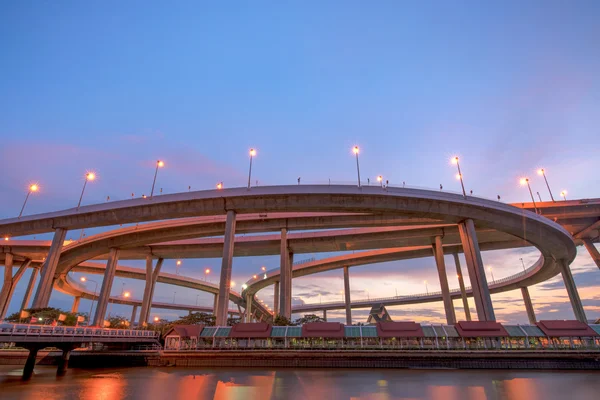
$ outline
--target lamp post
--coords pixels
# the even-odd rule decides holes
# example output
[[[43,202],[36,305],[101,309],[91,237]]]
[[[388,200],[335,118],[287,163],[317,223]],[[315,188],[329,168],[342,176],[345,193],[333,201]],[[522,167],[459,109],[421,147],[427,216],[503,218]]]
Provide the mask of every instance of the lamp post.
[[[548,183],[547,178],[545,174],[545,170],[546,169],[542,168],[538,170],[538,174],[543,176],[549,192],[551,198],[554,203],[555,201],[552,194],[551,190]]]
[[[529,178],[522,178],[520,181],[521,185],[527,185],[527,186],[529,190],[532,201],[536,215],[538,212],[534,197],[529,183]]]
[[[494,274],[493,276],[493,271],[492,267],[489,267],[488,269],[491,275],[493,283],[495,283]]]
[[[85,283],[87,281],[94,283],[95,283],[94,293],[94,297],[92,299],[90,307],[90,311],[88,317],[88,327],[91,322],[91,318],[93,309],[94,301],[96,296],[98,283],[97,282],[93,280],[89,280],[84,276],[83,275],[80,279],[80,281]]]
[[[209,274],[212,271],[208,268],[206,268],[204,272],[205,274],[205,283],[207,280],[207,278]]]
[[[427,296],[429,294],[427,282],[425,279],[424,284],[426,288],[426,290]]]
[[[218,190],[221,190],[223,187],[223,182],[218,182],[216,186]]]
[[[177,292],[175,291],[174,290],[173,299],[173,304],[175,304],[175,297]]]
[[[354,146],[353,149],[353,153],[355,154],[356,158],[357,170],[358,182],[358,186],[360,189],[361,185],[360,178],[359,159],[359,148],[358,146]]]
[[[177,260],[176,263],[176,275],[179,275],[179,270],[182,263],[182,261],[181,260]]]
[[[31,193],[36,192],[39,190],[39,186],[36,184],[31,184],[27,193],[26,198],[24,202],[18,218],[20,218],[21,217],[24,210],[26,204]]]
[[[92,181],[95,180],[95,173],[91,172],[87,172],[89,173],[86,173],[85,179],[82,191],[80,197],[77,207],[77,210],[79,210],[84,192],[88,181]]]
[[[377,180],[380,184],[381,187],[383,187],[383,178],[380,174],[377,178]]]
[[[568,191],[564,190],[562,191],[561,192],[561,196],[563,197],[564,201],[567,201],[566,196],[567,192]]]
[[[457,165],[458,173],[457,178],[460,180],[463,194],[464,198],[466,198],[466,194],[464,184],[460,167],[459,162],[459,158],[458,156],[454,156],[451,161],[455,164]]]
[[[196,306],[198,306],[199,295],[197,295],[196,298]]]
[[[523,258],[520,258],[521,264],[522,262],[523,271],[526,272],[526,269],[524,263]]]
[[[253,148],[251,148],[249,152],[250,158],[249,170],[248,183],[248,189],[250,189],[251,185],[251,180],[252,162],[253,158],[256,154],[256,150]]]
[[[152,187],[150,197],[151,198],[153,197],[153,193],[157,176],[158,169],[164,166],[164,162],[160,160],[157,160],[156,165],[155,173]]]

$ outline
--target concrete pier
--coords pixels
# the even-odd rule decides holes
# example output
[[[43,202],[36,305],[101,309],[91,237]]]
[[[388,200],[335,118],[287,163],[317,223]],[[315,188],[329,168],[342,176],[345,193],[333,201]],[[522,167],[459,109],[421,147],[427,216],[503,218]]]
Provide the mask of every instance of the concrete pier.
[[[453,255],[456,268],[457,276],[461,293],[461,297],[465,314],[466,321],[471,321],[471,315],[468,301],[466,293],[464,281],[462,271],[458,254],[454,253]]]
[[[280,250],[280,297],[279,314],[287,318],[291,318],[291,302],[292,280],[292,264],[290,260],[287,241],[287,228],[281,229]]]
[[[136,320],[138,306],[136,305],[135,304],[132,308],[132,312],[130,320],[130,327],[133,328]]]
[[[73,298],[73,303],[71,309],[71,313],[77,313],[79,306],[81,297],[77,296]]]
[[[23,261],[14,275],[13,274],[14,261],[12,253],[6,253],[5,257],[4,280],[2,288],[0,291],[0,320],[2,320],[6,315],[17,284],[20,280],[26,270],[31,265],[31,260],[27,259]]]
[[[95,326],[103,326],[103,325],[113,283],[119,256],[119,249],[115,248],[111,248],[109,254],[100,292],[98,299],[95,317],[93,322]]]
[[[458,224],[460,235],[469,275],[479,321],[496,321],[490,294],[486,279],[485,272],[473,220],[467,219]]]
[[[450,326],[456,324],[456,318],[452,299],[450,293],[446,270],[444,256],[442,240],[442,236],[435,236],[433,247],[433,251],[436,263],[440,284],[444,306],[447,322]]]
[[[346,321],[346,325],[352,325],[351,304],[350,290],[349,271],[349,267],[345,265],[343,269],[344,273],[344,295],[345,305]]]
[[[573,309],[574,313],[576,319],[587,324],[587,320],[584,309],[575,284],[569,265],[566,260],[558,260],[557,262],[560,269],[567,292]]]
[[[153,296],[156,284],[163,262],[163,258],[158,259],[153,270],[153,259],[151,255],[146,257],[146,284],[145,284],[143,297],[139,320],[139,326],[145,326],[148,322],[151,310]]]
[[[48,307],[49,301],[54,283],[54,278],[57,266],[67,232],[67,230],[62,228],[57,228],[54,233],[53,239],[47,256],[42,268],[40,280],[33,303],[32,308],[43,308]]]
[[[22,380],[29,380],[33,374],[34,369],[39,348],[34,346],[29,348],[29,353],[25,364],[23,369]]]
[[[280,287],[279,281],[274,282],[274,293],[273,310],[273,314],[275,318],[279,313],[279,309]]]
[[[230,209],[227,213],[224,238],[222,264],[219,285],[218,303],[216,315],[216,326],[226,326],[227,322],[227,316],[229,300],[234,246],[236,223],[236,212]]]
[[[536,318],[533,306],[529,292],[527,287],[522,287],[521,290],[524,301],[525,306],[529,322],[532,326],[536,324]]]
[[[28,307],[33,291],[39,270],[38,268],[32,268],[30,277],[27,288],[25,292],[23,300],[21,306],[21,310],[27,309],[30,307]]]

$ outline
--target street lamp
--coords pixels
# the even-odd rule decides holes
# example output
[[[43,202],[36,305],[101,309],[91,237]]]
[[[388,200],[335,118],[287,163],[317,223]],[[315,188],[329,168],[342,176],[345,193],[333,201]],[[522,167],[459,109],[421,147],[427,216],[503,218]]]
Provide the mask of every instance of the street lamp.
[[[262,266],[261,269],[263,272],[266,271],[266,267],[264,266]]]
[[[256,154],[256,150],[253,148],[251,148],[249,152],[250,158],[249,170],[248,183],[248,189],[250,189],[251,185],[251,178],[252,162],[253,158]]]
[[[84,275],[80,279],[80,281],[85,283],[86,282],[88,281],[93,283],[95,284],[94,293],[94,297],[93,297],[91,302],[89,315],[88,318],[88,327],[91,323],[92,315],[92,313],[94,302],[96,295],[98,283],[96,281],[87,279]]]
[[[222,189],[223,187],[223,182],[218,182],[216,186],[218,190]]]
[[[542,168],[538,170],[538,174],[543,176],[549,192],[551,198],[553,202],[555,202],[545,174],[545,170],[546,169]]]
[[[95,176],[96,177],[94,172],[89,172],[85,174],[85,179],[82,191],[80,197],[77,207],[77,210],[79,210],[83,195],[88,181],[92,181],[95,180]]]
[[[353,150],[352,150],[356,157],[357,170],[358,182],[358,186],[360,189],[361,185],[360,178],[359,159],[359,147],[354,145]]]
[[[457,178],[460,180],[463,194],[464,198],[466,198],[466,194],[464,186],[464,184],[460,167],[459,162],[459,158],[460,157],[456,156],[452,158],[451,162],[457,165],[458,171],[458,173]]]
[[[20,218],[21,217],[24,210],[26,204],[31,193],[36,192],[39,190],[39,186],[36,184],[31,184],[27,193],[26,198],[24,202],[18,218]]]
[[[176,263],[176,275],[179,275],[179,270],[182,263],[182,261],[181,260],[177,260]]]
[[[253,275],[253,279],[257,279],[257,275],[255,275],[257,274]]]
[[[230,288],[234,288],[236,284],[234,281],[230,281]]]
[[[492,267],[489,267],[488,269],[491,275],[493,283],[495,283],[494,274],[493,276],[493,271]]]
[[[523,258],[520,258],[520,262],[521,261],[524,272],[526,272],[526,269],[524,263]]]
[[[129,294],[131,293],[127,291],[123,293],[123,297],[125,298],[129,298],[131,294]]]
[[[534,209],[537,215],[538,212],[534,197],[529,183],[529,178],[522,178],[520,181],[521,185],[527,185],[528,188],[530,193],[531,198],[533,203]]]
[[[378,177],[377,175],[377,180],[380,184],[381,188],[383,185],[383,178],[380,174]]]
[[[207,281],[207,277],[211,271],[209,268],[206,268],[204,272],[205,274],[205,282]]]
[[[426,279],[424,282],[426,289],[427,296],[429,294],[428,287]]]
[[[157,176],[158,169],[163,167],[164,166],[164,162],[160,160],[157,160],[156,164],[156,168],[154,178],[150,196],[151,199],[153,197],[153,193]]]
[[[243,290],[246,290],[248,286],[246,285],[248,284],[243,284],[242,287]]]
[[[566,196],[567,192],[568,191],[564,190],[562,191],[561,192],[561,196],[563,197],[564,201],[567,201]]]
[[[159,317],[157,316],[155,316],[153,320],[155,321],[153,322],[158,322],[159,321]]]

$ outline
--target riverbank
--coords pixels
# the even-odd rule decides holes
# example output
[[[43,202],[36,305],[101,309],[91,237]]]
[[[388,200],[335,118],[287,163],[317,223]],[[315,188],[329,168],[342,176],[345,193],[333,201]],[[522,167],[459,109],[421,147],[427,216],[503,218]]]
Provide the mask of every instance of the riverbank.
[[[442,368],[457,369],[524,369],[547,370],[557,369],[570,370],[600,370],[600,351],[515,351],[511,352],[499,351],[437,351],[433,352],[421,351],[338,351],[332,350],[276,351],[253,350],[237,351],[221,351],[176,352],[156,351],[114,351],[108,352],[74,351],[68,365],[73,368],[104,368],[146,366],[151,367],[192,367],[199,368],[230,367],[253,368],[415,368],[438,369]],[[0,365],[24,365],[27,355],[27,351],[0,351]],[[55,365],[60,356],[60,351],[39,352],[36,365]]]

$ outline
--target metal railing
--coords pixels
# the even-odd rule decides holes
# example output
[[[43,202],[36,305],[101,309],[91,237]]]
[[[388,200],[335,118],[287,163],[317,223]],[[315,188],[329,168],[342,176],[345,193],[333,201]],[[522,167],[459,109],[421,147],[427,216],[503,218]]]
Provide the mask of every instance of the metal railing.
[[[55,337],[91,337],[100,338],[104,337],[115,338],[151,338],[158,339],[160,335],[158,332],[145,330],[121,329],[117,329],[93,327],[50,326],[43,325],[21,324],[5,324],[0,324],[0,339],[4,337],[13,337],[17,336],[22,337],[48,336]]]

